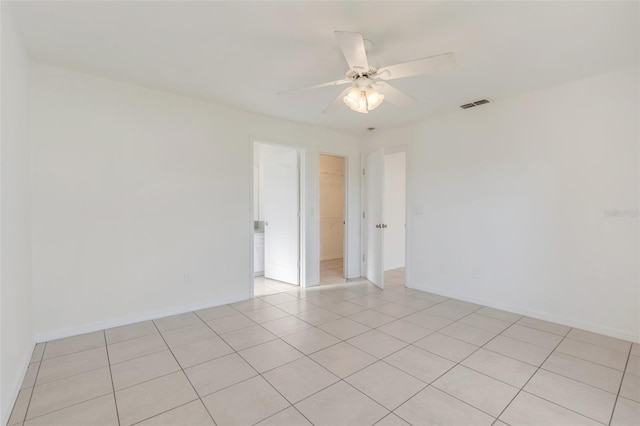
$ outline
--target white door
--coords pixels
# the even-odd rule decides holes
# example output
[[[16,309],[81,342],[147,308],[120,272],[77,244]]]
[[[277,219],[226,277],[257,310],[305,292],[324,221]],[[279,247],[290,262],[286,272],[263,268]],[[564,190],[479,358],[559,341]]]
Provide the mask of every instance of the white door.
[[[381,150],[370,153],[364,157],[364,171],[363,180],[365,204],[365,216],[364,221],[366,278],[380,288],[384,288],[384,260],[383,256],[384,250],[384,209],[384,152]]]
[[[264,178],[263,189],[264,193],[265,247],[265,277],[299,286],[299,167],[297,150],[291,149],[275,152],[264,160]]]

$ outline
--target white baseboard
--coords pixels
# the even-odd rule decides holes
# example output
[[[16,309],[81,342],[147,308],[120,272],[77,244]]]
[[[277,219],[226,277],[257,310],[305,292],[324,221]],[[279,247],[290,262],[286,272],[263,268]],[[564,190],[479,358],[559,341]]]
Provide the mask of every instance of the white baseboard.
[[[45,332],[37,333],[35,337],[35,342],[44,342],[58,339],[102,330],[106,329],[164,317],[198,310],[251,299],[252,295],[247,293],[226,298],[219,299],[201,304],[185,306],[168,310],[132,316],[110,320],[96,322],[80,326]]]
[[[452,298],[514,313],[527,316],[534,318],[581,329],[608,336],[633,342],[640,343],[640,336],[625,331],[603,327],[598,325],[559,316],[546,312],[542,312],[521,307],[498,303],[494,301],[471,297],[453,292],[444,291],[439,288],[433,288],[429,286],[411,283],[407,283],[406,286],[412,289],[429,292],[447,297]]]
[[[0,425],[6,425],[8,421],[22,386],[22,384],[32,357],[33,351],[35,347],[35,342],[32,341],[23,357],[22,363],[15,376],[13,385],[11,388],[8,401],[9,402],[6,406],[2,405],[2,411],[0,415],[1,419]]]

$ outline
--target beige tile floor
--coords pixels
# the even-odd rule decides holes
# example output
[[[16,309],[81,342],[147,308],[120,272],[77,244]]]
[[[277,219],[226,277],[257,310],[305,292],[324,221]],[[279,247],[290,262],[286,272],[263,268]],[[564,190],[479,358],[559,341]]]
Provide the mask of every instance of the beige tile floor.
[[[320,285],[339,284],[349,281],[344,278],[343,267],[343,258],[320,262]],[[289,284],[269,279],[263,276],[259,276],[254,279],[254,296],[260,296],[288,291],[298,288],[298,286],[293,286]],[[404,276],[402,272],[402,280],[404,280]]]
[[[38,344],[9,422],[13,425],[270,425],[493,425],[640,425],[640,345],[625,341],[402,287],[402,271],[390,271],[384,292],[365,281],[270,293],[247,301]]]
[[[320,285],[332,284],[345,283],[346,281],[344,277],[344,261],[343,257],[338,259],[335,259],[323,261],[320,262]]]
[[[268,279],[263,276],[259,276],[254,278],[254,296],[258,297],[283,292],[292,291],[299,288],[299,286],[289,284],[274,280]]]

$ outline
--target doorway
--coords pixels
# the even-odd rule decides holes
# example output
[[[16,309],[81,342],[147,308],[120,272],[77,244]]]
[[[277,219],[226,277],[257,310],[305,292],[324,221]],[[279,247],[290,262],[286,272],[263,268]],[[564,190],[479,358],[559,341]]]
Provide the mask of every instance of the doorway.
[[[301,283],[301,245],[300,154],[299,149],[287,146],[255,142],[254,147],[253,184],[254,224],[254,295],[264,295],[298,288]]]
[[[374,284],[381,288],[392,286],[405,286],[406,208],[406,151],[403,149],[381,150],[370,153],[363,157],[362,183],[363,191],[363,218],[362,223],[363,251],[362,270],[365,277]]]
[[[319,219],[320,225],[320,285],[342,283],[346,282],[345,277],[345,193],[345,158],[340,156],[324,154],[319,155],[319,187],[320,215]]]
[[[384,170],[384,222],[388,227],[383,229],[384,239],[384,286],[388,287],[405,285],[405,279],[406,211],[406,151],[398,151],[400,152],[385,153],[384,159],[385,163]]]

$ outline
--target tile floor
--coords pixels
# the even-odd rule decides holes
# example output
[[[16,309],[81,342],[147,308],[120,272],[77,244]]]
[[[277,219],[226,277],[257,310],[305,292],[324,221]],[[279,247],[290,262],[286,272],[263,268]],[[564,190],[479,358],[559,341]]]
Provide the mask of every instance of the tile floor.
[[[323,261],[320,262],[320,285],[344,283],[346,281],[344,277],[344,261],[343,257],[338,259],[335,259]]]
[[[343,268],[343,259],[337,259],[320,262],[320,285],[337,284],[345,283],[351,280],[344,279]],[[259,276],[254,278],[254,296],[261,296],[294,290],[298,288],[297,286],[269,279],[263,276]],[[404,285],[405,279],[404,267],[385,272],[385,283],[390,286]]]
[[[292,291],[299,288],[299,286],[285,283],[269,279],[263,276],[259,276],[254,278],[254,294],[256,297],[261,296],[283,292]]]
[[[348,281],[344,278],[343,269],[343,259],[333,259],[335,260],[320,261],[320,285],[335,284],[344,283]],[[269,279],[263,276],[259,276],[254,278],[254,296],[260,296],[289,291],[299,288],[293,285]]]
[[[254,425],[493,425],[640,425],[640,345],[600,335],[403,287],[400,270],[382,292],[366,281],[273,293],[238,303],[38,344],[10,420],[9,425]]]

